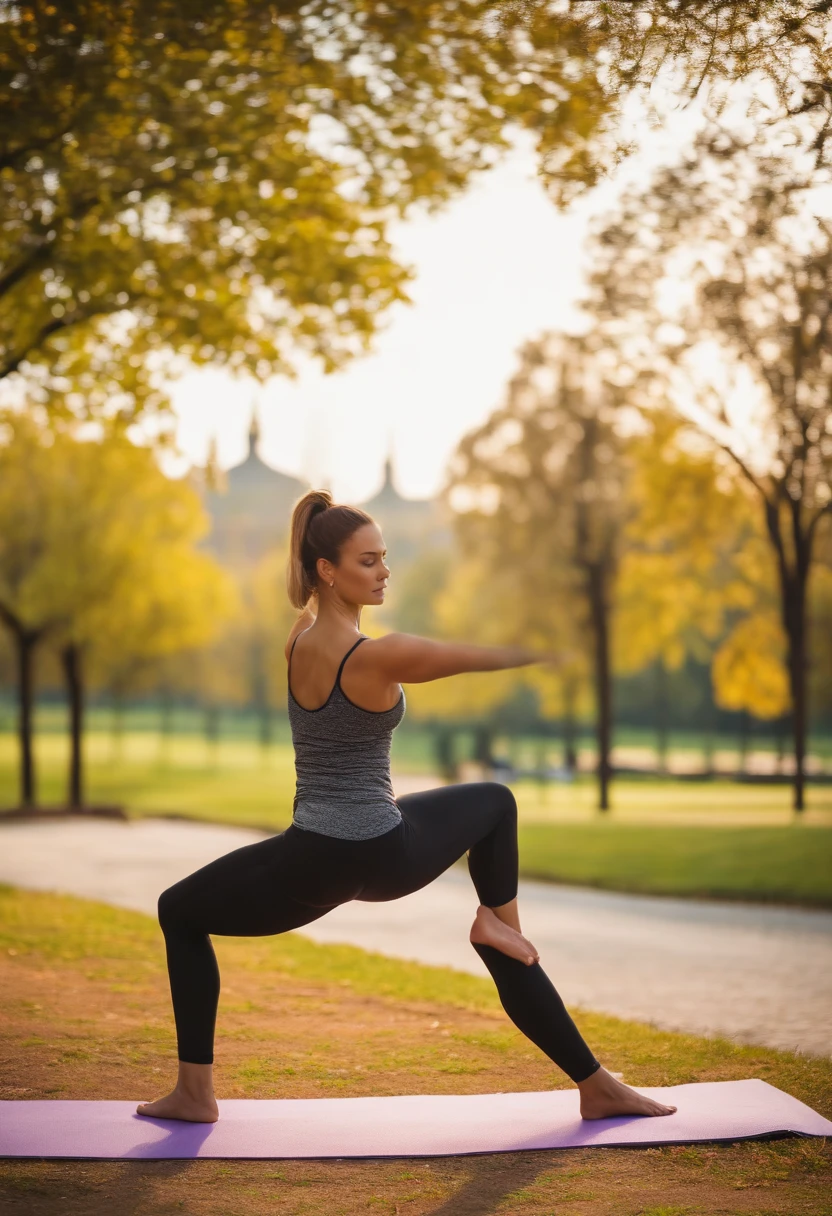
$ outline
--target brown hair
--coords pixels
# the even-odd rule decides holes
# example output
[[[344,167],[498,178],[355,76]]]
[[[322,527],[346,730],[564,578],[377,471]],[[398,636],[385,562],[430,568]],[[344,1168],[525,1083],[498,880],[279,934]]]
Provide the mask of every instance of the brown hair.
[[[323,558],[337,565],[342,545],[358,528],[373,521],[372,517],[358,507],[334,504],[328,490],[309,490],[294,506],[290,527],[290,550],[287,571],[287,588],[290,601],[295,608],[301,609],[305,607],[311,595],[317,591],[318,578],[316,564],[319,559]]]

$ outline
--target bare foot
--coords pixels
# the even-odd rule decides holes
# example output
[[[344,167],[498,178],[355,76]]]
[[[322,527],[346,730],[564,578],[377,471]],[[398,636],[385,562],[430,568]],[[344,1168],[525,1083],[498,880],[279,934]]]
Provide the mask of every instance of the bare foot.
[[[479,944],[488,945],[528,965],[536,963],[540,958],[536,949],[523,935],[500,920],[491,909],[481,905],[478,909],[470,934],[470,942]]]
[[[663,1104],[641,1094],[614,1077],[601,1067],[585,1081],[579,1083],[580,1099],[580,1111],[582,1118],[589,1120],[625,1115],[658,1116],[670,1115],[676,1111],[676,1107]]]
[[[165,1119],[177,1119],[205,1123],[217,1122],[219,1115],[216,1099],[204,1097],[197,1098],[186,1093],[177,1087],[168,1095],[154,1102],[138,1104],[136,1113],[149,1117]]]

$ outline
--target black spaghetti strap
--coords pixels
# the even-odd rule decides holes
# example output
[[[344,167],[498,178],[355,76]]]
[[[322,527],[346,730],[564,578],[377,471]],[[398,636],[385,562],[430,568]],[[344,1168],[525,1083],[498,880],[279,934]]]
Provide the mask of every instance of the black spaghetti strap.
[[[340,684],[341,676],[345,662],[350,655],[362,641],[366,640],[366,636],[362,635],[345,654],[340,664],[336,678],[335,685],[340,688]]]
[[[341,661],[333,687],[327,700],[323,705],[313,710],[306,710],[307,714],[317,712],[328,704],[336,687],[340,688],[340,680],[342,671],[345,663],[348,657],[359,644],[366,639],[366,635],[361,635],[353,645],[346,653]],[[295,638],[290,649],[287,673],[287,682],[289,693],[293,696],[291,688],[291,662],[294,649],[297,641],[301,634],[308,630],[302,630]],[[301,710],[306,707],[300,706]]]

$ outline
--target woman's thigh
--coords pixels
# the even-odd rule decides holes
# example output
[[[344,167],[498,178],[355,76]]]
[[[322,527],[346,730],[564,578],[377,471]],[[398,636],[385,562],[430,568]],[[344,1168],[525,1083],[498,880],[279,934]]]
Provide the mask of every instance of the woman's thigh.
[[[178,916],[190,926],[213,935],[256,936],[280,933],[310,923],[334,907],[355,897],[363,883],[349,850],[337,847],[343,843],[292,827],[277,836],[238,849],[211,862],[167,890],[162,897],[167,915]]]
[[[433,881],[478,844],[493,834],[508,816],[511,834],[515,832],[516,804],[511,789],[498,782],[473,782],[422,791],[397,798],[403,821],[394,831],[379,839],[384,845],[368,867],[364,888],[357,897],[361,901],[388,901],[419,890]]]

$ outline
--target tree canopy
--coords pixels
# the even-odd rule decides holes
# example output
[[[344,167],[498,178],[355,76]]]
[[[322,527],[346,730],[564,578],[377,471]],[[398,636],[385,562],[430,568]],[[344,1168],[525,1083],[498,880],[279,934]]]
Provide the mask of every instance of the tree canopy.
[[[364,3],[156,0],[151,5],[109,0],[73,0],[59,4],[13,6],[0,27],[0,215],[0,377],[21,369],[51,407],[136,410],[160,404],[159,374],[187,362],[221,364],[259,376],[292,371],[294,354],[303,350],[332,370],[367,345],[386,307],[404,298],[408,271],[395,261],[385,235],[386,222],[419,201],[433,207],[450,197],[507,146],[506,123],[532,125],[542,152],[583,144],[607,105],[582,24],[567,17],[507,33],[488,26],[500,4],[370,6]],[[84,345],[94,352],[91,368],[80,357]]]
[[[649,185],[632,189],[594,235],[595,266],[589,308],[608,340],[653,383],[657,400],[671,397],[730,458],[757,497],[772,549],[780,591],[780,620],[786,636],[796,764],[795,805],[802,809],[807,702],[807,596],[817,530],[832,508],[832,222],[823,209],[822,178],[805,149],[763,138],[747,143],[739,134],[709,122],[674,163],[659,170]]]
[[[614,165],[628,140],[619,122],[631,93],[647,98],[658,74],[670,72],[675,98],[713,84],[718,105],[722,83],[752,76],[782,112],[802,119],[818,162],[829,162],[830,48],[823,26],[829,4],[794,0],[759,0],[750,6],[707,0],[588,3],[583,0],[479,0],[439,5],[333,0],[69,0],[59,3],[5,5],[0,40],[0,377],[24,372],[30,400],[75,413],[119,411],[126,418],[163,406],[165,377],[190,364],[222,365],[260,377],[293,371],[299,351],[334,369],[368,346],[387,308],[407,296],[408,268],[398,265],[386,236],[387,221],[416,204],[440,206],[498,158],[513,124],[533,132],[541,176],[556,203],[564,203]]]
[[[234,606],[233,587],[211,557],[194,547],[209,526],[199,499],[189,484],[172,482],[162,474],[150,449],[138,447],[118,432],[100,441],[77,442],[68,432],[49,436],[26,413],[8,416],[9,439],[0,446],[0,622],[8,628],[18,653],[23,804],[34,802],[31,711],[33,687],[32,658],[36,647],[46,641],[59,648],[73,695],[73,803],[80,803],[80,725],[89,656],[116,679],[137,662],[209,642]]]
[[[627,509],[625,489],[628,473],[621,423],[626,417],[624,391],[611,374],[614,370],[592,338],[548,333],[526,343],[519,352],[518,369],[509,383],[504,404],[464,437],[450,461],[447,495],[458,513],[462,547],[490,564],[490,576],[517,598],[512,623],[522,634],[548,634],[551,648],[561,641],[566,645],[564,675],[580,673],[585,661],[592,671],[595,702],[600,807],[607,810],[612,740],[610,614]]]

